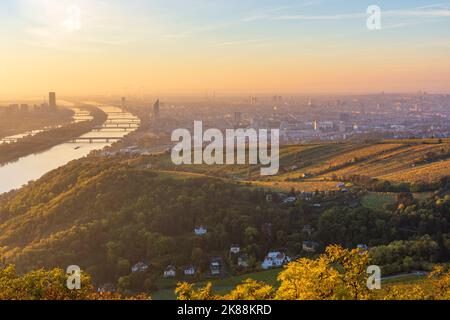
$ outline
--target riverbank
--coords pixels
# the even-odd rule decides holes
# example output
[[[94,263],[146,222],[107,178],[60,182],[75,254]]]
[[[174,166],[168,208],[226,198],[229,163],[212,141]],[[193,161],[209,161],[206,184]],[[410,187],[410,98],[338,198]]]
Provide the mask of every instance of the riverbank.
[[[22,157],[32,154],[44,151],[57,145],[71,140],[91,131],[95,127],[103,124],[107,119],[107,114],[98,108],[92,107],[83,107],[90,112],[93,118],[92,120],[69,124],[52,130],[42,132],[32,136],[22,138],[16,143],[0,145],[0,165],[12,162]]]
[[[73,111],[66,109],[60,109],[56,111],[24,111],[10,112],[4,108],[0,108],[0,139],[6,137],[21,134],[25,132],[40,130],[47,127],[55,127],[67,125],[71,123],[73,115]]]

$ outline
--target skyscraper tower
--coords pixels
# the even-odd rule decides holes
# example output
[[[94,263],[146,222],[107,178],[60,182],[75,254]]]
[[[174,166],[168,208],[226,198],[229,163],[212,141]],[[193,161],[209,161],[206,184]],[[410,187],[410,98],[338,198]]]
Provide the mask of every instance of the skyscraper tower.
[[[126,107],[126,98],[124,97],[122,97],[121,101],[122,105],[122,109],[125,109]]]
[[[49,92],[49,108],[51,109],[55,109],[57,108],[56,101],[56,93],[54,92]]]
[[[160,100],[158,99],[155,103],[153,107],[153,120],[156,120],[160,118]]]

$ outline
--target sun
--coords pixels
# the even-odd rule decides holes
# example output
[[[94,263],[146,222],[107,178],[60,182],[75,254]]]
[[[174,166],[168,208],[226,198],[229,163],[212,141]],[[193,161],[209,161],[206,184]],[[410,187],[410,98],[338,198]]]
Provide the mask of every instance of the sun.
[[[82,13],[81,8],[77,5],[72,5],[68,7],[67,6],[66,13],[67,15],[65,19],[61,22],[61,26],[63,26],[67,31],[71,31],[72,32],[80,30],[82,25],[82,19],[81,21]]]
[[[41,27],[45,27],[54,31],[64,31],[73,32],[81,30],[84,26],[84,16],[88,13],[93,15],[94,4],[97,1],[77,0],[18,0],[18,9],[23,18],[32,23]]]

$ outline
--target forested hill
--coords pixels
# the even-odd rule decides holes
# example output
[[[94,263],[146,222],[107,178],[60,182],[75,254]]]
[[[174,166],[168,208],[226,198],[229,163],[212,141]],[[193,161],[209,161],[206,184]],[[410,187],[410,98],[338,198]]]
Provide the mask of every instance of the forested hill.
[[[96,285],[112,283],[120,289],[139,291],[155,290],[165,268],[170,265],[175,266],[181,275],[184,267],[194,265],[200,279],[210,276],[210,261],[217,257],[222,258],[226,275],[259,270],[261,263],[269,251],[280,250],[294,258],[315,256],[330,244],[339,244],[347,248],[354,248],[359,244],[368,245],[373,263],[381,266],[385,275],[427,269],[437,262],[447,262],[450,257],[450,182],[444,178],[438,188],[420,200],[408,191],[389,195],[390,201],[382,205],[368,200],[381,196],[356,187],[341,191],[315,192],[308,195],[294,190],[285,194],[259,189],[245,181],[240,182],[224,177],[213,177],[200,172],[167,171],[163,168],[156,169],[154,157],[130,158],[123,156],[108,158],[91,156],[71,162],[23,188],[0,198],[0,257],[16,265],[21,272],[42,268],[65,268],[70,265],[78,265],[92,276]],[[230,248],[237,244],[246,257],[248,266],[243,269],[230,257]],[[142,261],[149,269],[145,272],[132,272],[132,266]],[[313,242],[318,246],[314,253],[304,249],[304,244]],[[195,234],[194,229],[201,226],[208,230],[202,237]],[[295,197],[295,202],[287,203],[282,200]]]
[[[159,271],[169,263],[189,265],[194,262],[206,269],[208,265],[208,253],[219,252],[234,243],[248,244],[259,243],[261,254],[275,244],[261,236],[258,231],[261,225],[267,221],[274,221],[274,230],[288,229],[288,222],[284,220],[282,211],[268,206],[263,192],[248,189],[216,179],[183,174],[158,173],[147,170],[134,169],[119,161],[87,158],[72,163],[48,174],[37,182],[24,188],[14,196],[2,202],[0,212],[0,252],[8,261],[16,263],[22,271],[42,267],[60,267],[74,264],[82,266],[98,281],[111,281],[130,273],[131,265],[139,261],[149,261]],[[194,234],[194,228],[199,225],[208,226],[211,233],[200,244]],[[192,259],[193,251],[197,255]]]

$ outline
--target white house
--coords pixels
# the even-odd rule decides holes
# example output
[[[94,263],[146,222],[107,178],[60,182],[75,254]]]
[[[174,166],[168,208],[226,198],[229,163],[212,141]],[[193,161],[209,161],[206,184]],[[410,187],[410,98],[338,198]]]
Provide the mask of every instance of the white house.
[[[173,266],[169,266],[165,269],[164,273],[164,277],[167,278],[172,278],[176,277],[176,268]]]
[[[184,269],[184,275],[189,276],[194,276],[196,272],[196,267],[194,266],[189,266]]]
[[[284,204],[289,203],[293,203],[297,201],[297,198],[293,196],[288,196],[290,197],[285,198],[283,201]]]
[[[220,275],[221,273],[221,259],[219,258],[214,258],[213,260],[212,258],[210,265],[211,273],[213,276],[216,275]]]
[[[230,254],[239,254],[240,252],[240,246],[234,245],[232,246],[231,246],[230,250]]]
[[[140,272],[146,272],[148,270],[149,266],[143,262],[139,262],[132,266],[132,271],[133,273]]]
[[[207,233],[207,228],[206,228],[202,226],[198,227],[196,227],[194,231],[196,235],[201,236],[206,235]]]
[[[273,251],[275,252],[269,252],[260,266],[264,269],[268,269],[276,267],[280,267],[287,263],[291,261],[291,260],[285,253],[277,251]]]
[[[368,251],[369,249],[369,247],[365,244],[359,244],[358,243],[357,248],[364,251]]]

